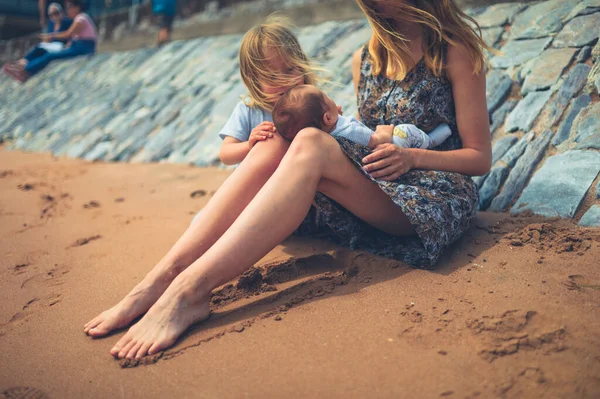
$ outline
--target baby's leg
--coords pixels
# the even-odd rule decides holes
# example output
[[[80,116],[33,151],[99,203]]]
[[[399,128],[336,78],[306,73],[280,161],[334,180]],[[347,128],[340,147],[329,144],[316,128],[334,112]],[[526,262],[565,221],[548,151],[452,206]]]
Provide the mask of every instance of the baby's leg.
[[[429,137],[426,133],[419,129],[415,126],[410,124],[400,124],[395,127],[393,133],[392,143],[400,147],[409,148],[421,148],[425,149],[430,147],[431,142]]]
[[[444,141],[451,136],[452,132],[450,128],[447,124],[441,124],[429,133],[429,138],[431,143],[429,148],[433,148],[438,146],[444,142]]]

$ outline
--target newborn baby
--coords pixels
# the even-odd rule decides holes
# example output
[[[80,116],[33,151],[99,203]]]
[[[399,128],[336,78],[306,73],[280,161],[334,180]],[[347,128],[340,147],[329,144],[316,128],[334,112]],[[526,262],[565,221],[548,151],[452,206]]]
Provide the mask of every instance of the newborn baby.
[[[375,132],[370,129],[353,117],[340,116],[338,108],[334,101],[318,88],[312,85],[301,85],[288,90],[278,101],[275,105],[272,114],[275,126],[279,134],[288,140],[292,140],[299,131],[308,127],[314,127],[329,133],[335,137],[342,137],[371,148],[375,148],[378,144],[389,143],[406,148],[433,148],[441,144],[452,134],[448,125],[442,124],[428,134],[411,124],[389,125],[381,125],[377,127]]]

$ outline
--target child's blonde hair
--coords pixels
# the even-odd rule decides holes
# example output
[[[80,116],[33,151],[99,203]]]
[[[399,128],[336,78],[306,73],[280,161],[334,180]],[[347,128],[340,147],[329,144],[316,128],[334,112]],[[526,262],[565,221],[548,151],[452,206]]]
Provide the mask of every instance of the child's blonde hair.
[[[318,68],[314,67],[302,49],[295,35],[292,31],[290,21],[286,18],[279,15],[271,15],[265,23],[254,26],[245,35],[242,40],[239,52],[239,60],[241,77],[249,92],[249,99],[245,102],[250,106],[257,106],[271,112],[275,101],[263,89],[265,85],[276,87],[284,87],[291,86],[298,78],[291,75],[281,75],[269,70],[265,53],[266,48],[273,49],[282,58],[286,65],[296,68],[296,72],[304,76],[304,83],[314,85],[322,81],[317,75]]]
[[[494,51],[481,39],[481,31],[476,21],[461,10],[453,0],[419,0],[407,1],[385,0],[356,0],[358,4],[365,14],[373,30],[373,34],[370,40],[368,48],[373,61],[373,75],[383,74],[394,79],[401,80],[405,78],[407,73],[414,65],[410,55],[409,40],[396,32],[390,22],[391,18],[397,23],[418,23],[424,28],[424,59],[427,66],[436,76],[440,76],[444,68],[444,47],[446,43],[455,46],[459,46],[467,53],[471,60],[476,74],[484,70],[485,64],[483,49]],[[393,15],[382,15],[376,11],[376,6],[384,4],[394,10]]]

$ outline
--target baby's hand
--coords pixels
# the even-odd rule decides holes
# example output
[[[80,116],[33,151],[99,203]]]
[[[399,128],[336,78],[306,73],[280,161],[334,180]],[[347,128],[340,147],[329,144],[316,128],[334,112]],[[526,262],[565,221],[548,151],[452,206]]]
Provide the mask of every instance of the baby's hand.
[[[393,135],[393,133],[394,125],[378,125],[376,128],[375,132],[378,134]]]
[[[266,140],[273,137],[274,132],[276,132],[275,125],[271,122],[267,121],[263,121],[251,131],[248,141],[250,149],[254,146],[257,142]]]
[[[343,110],[341,105],[337,105],[338,113],[341,115],[343,115]]]

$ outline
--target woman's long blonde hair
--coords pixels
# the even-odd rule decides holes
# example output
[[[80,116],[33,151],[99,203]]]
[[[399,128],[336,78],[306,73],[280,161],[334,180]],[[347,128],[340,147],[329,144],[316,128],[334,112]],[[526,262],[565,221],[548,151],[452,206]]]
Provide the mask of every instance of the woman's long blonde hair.
[[[309,59],[303,51],[295,35],[291,29],[292,25],[288,19],[279,15],[271,15],[265,23],[254,26],[245,35],[242,40],[239,52],[239,60],[241,77],[249,92],[249,99],[245,102],[250,106],[257,106],[271,112],[276,99],[264,92],[263,87],[267,85],[274,87],[286,87],[293,84],[298,78],[291,75],[276,74],[269,70],[265,53],[266,49],[273,49],[279,54],[287,66],[295,68],[295,73],[304,75],[304,83],[314,85],[322,81],[316,73],[321,69],[312,65]]]
[[[407,73],[415,66],[408,44],[409,40],[394,30],[393,26],[404,23],[416,23],[422,25],[424,32],[423,48],[425,65],[438,77],[442,74],[444,67],[444,50],[445,44],[462,47],[472,61],[474,74],[484,70],[485,64],[483,49],[494,51],[482,40],[480,27],[475,20],[467,15],[456,5],[454,0],[356,0],[358,4],[366,16],[373,30],[373,34],[369,42],[368,49],[373,61],[373,75],[379,75],[383,74],[390,78],[401,80],[405,78]],[[383,4],[393,10],[393,16],[377,14],[374,7],[378,4]]]

